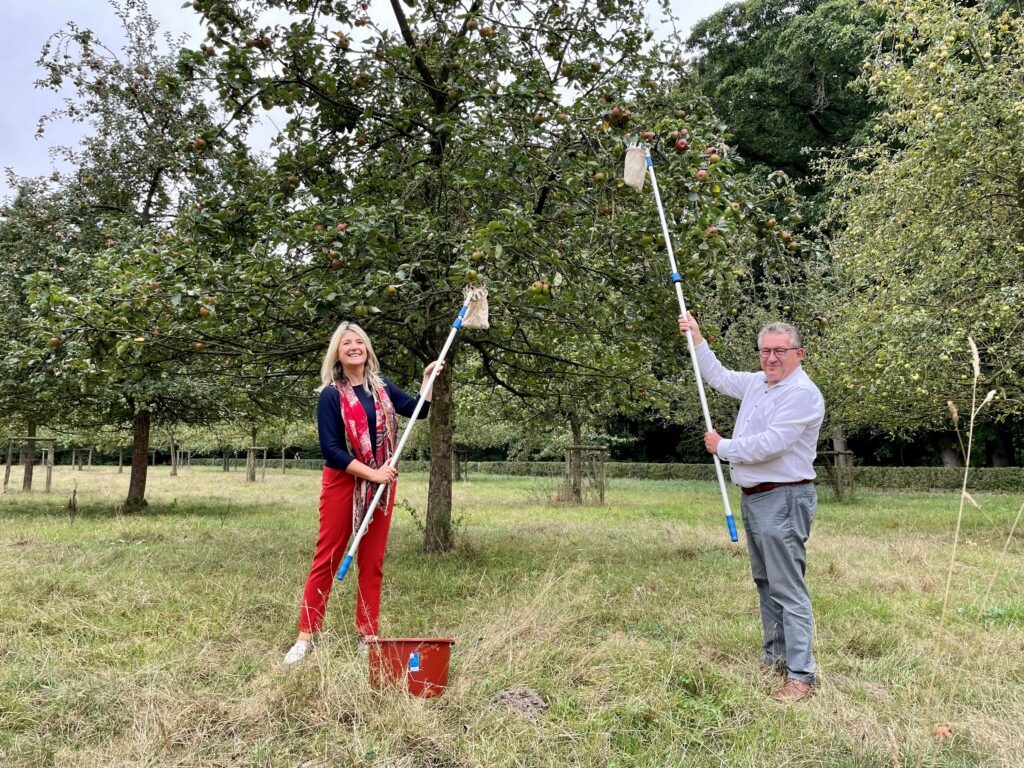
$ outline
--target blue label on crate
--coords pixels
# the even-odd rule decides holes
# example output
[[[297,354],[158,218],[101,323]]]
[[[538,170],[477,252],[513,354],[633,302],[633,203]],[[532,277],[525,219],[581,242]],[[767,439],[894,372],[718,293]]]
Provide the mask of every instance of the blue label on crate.
[[[409,672],[420,672],[420,652],[411,652],[409,656]]]

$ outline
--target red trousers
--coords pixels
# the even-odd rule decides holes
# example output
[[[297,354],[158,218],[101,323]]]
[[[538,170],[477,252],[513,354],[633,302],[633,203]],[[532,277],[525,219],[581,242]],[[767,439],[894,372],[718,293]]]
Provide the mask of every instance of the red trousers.
[[[312,566],[305,588],[300,614],[299,627],[300,632],[318,632],[322,627],[327,601],[337,573],[346,554],[347,545],[353,533],[352,495],[355,487],[355,477],[342,470],[324,467],[319,508],[320,529]],[[356,560],[358,570],[355,629],[359,634],[377,635],[384,558],[395,494],[393,485],[386,511],[382,503],[376,510],[357,551]]]

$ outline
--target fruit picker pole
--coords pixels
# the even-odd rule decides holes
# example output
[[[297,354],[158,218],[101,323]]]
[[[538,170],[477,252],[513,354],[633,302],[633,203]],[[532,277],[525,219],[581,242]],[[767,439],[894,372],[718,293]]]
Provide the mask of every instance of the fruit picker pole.
[[[679,273],[652,160],[649,150],[645,150],[646,165],[651,180],[671,269],[671,275],[681,313],[684,317],[688,315],[681,284],[682,279]],[[694,371],[698,393],[707,431],[712,432],[713,428],[704,388],[704,384],[697,360],[695,347],[691,332],[687,328],[686,337],[689,352]],[[723,501],[730,540],[734,542],[738,541],[737,529],[731,508],[720,459],[717,455],[713,454],[715,469]]]
[[[361,540],[365,534],[372,519],[373,514],[389,483],[379,485],[370,505],[336,576],[336,580],[343,581],[352,562]],[[386,466],[395,467],[406,442],[419,416],[427,395],[431,390],[434,381],[439,372],[439,367],[435,364],[426,384],[422,389],[414,410],[396,448]],[[468,295],[453,324],[436,362],[439,363],[444,360],[460,328],[470,303]]]

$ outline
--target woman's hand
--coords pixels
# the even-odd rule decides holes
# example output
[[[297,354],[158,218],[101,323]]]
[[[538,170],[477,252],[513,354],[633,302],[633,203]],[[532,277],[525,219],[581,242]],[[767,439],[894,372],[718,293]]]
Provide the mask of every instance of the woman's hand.
[[[387,466],[377,469],[370,469],[368,480],[378,485],[389,484],[397,478],[398,472],[395,467]]]
[[[423,382],[420,389],[420,394],[425,396],[426,399],[429,403],[431,396],[431,392],[426,388],[430,378],[436,367],[438,377],[442,373],[445,365],[444,361],[434,361],[425,367],[423,374]]]

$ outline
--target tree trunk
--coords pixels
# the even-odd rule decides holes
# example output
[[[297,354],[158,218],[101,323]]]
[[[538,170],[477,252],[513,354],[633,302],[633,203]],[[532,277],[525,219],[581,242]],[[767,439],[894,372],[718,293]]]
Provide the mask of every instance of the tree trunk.
[[[123,473],[123,447],[119,447],[118,471],[119,474]]]
[[[137,509],[147,505],[145,495],[148,466],[148,457],[151,414],[146,408],[137,412],[134,420],[130,480],[128,495],[125,502],[125,507],[129,509]]]
[[[571,458],[567,464],[569,498],[565,501],[574,504],[583,504],[582,483],[582,451],[579,446],[581,445],[581,426],[580,419],[577,413],[573,412],[568,415],[571,431],[572,447],[567,455]]]
[[[90,469],[91,468],[92,462],[93,450],[91,447],[88,451],[87,465]]]
[[[847,451],[847,442],[845,428],[840,425],[836,425],[832,440],[833,446],[833,450],[837,452],[835,459],[835,466],[838,468],[850,465],[850,457],[841,452]]]
[[[286,451],[285,447],[282,447],[281,452],[281,471],[282,475],[286,475]]]
[[[255,451],[251,450],[247,451],[246,476],[246,482],[256,482],[256,456]],[[256,426],[251,428],[251,446],[256,447],[257,430]]]
[[[229,472],[229,458],[227,449],[222,449],[222,472]]]
[[[453,545],[451,527],[453,425],[453,396],[450,372],[452,364],[450,360],[442,372],[434,381],[429,415],[430,423],[430,464],[427,507],[424,542],[425,552],[440,553],[450,551]]]
[[[23,492],[27,492],[31,491],[35,456],[35,441],[29,440],[26,447],[26,459],[24,463]],[[34,421],[29,420],[27,427],[27,437],[35,437],[37,428]]]
[[[179,460],[178,455],[178,447],[174,438],[172,434],[170,439],[171,467],[170,476],[177,476]]]
[[[461,481],[462,479],[461,467],[459,457],[456,450],[453,449],[451,455],[452,459],[453,481]]]
[[[948,440],[943,442],[940,448],[940,456],[944,467],[949,468],[961,468],[964,466],[958,443],[952,440]]]
[[[3,487],[3,493],[6,494],[8,488],[10,477],[13,453],[13,444],[9,442],[6,457],[5,473]]]
[[[996,425],[996,432],[988,446],[991,466],[996,467],[1009,467],[1014,466],[1015,456],[1015,448],[1013,438],[1013,432],[1005,425]]]

